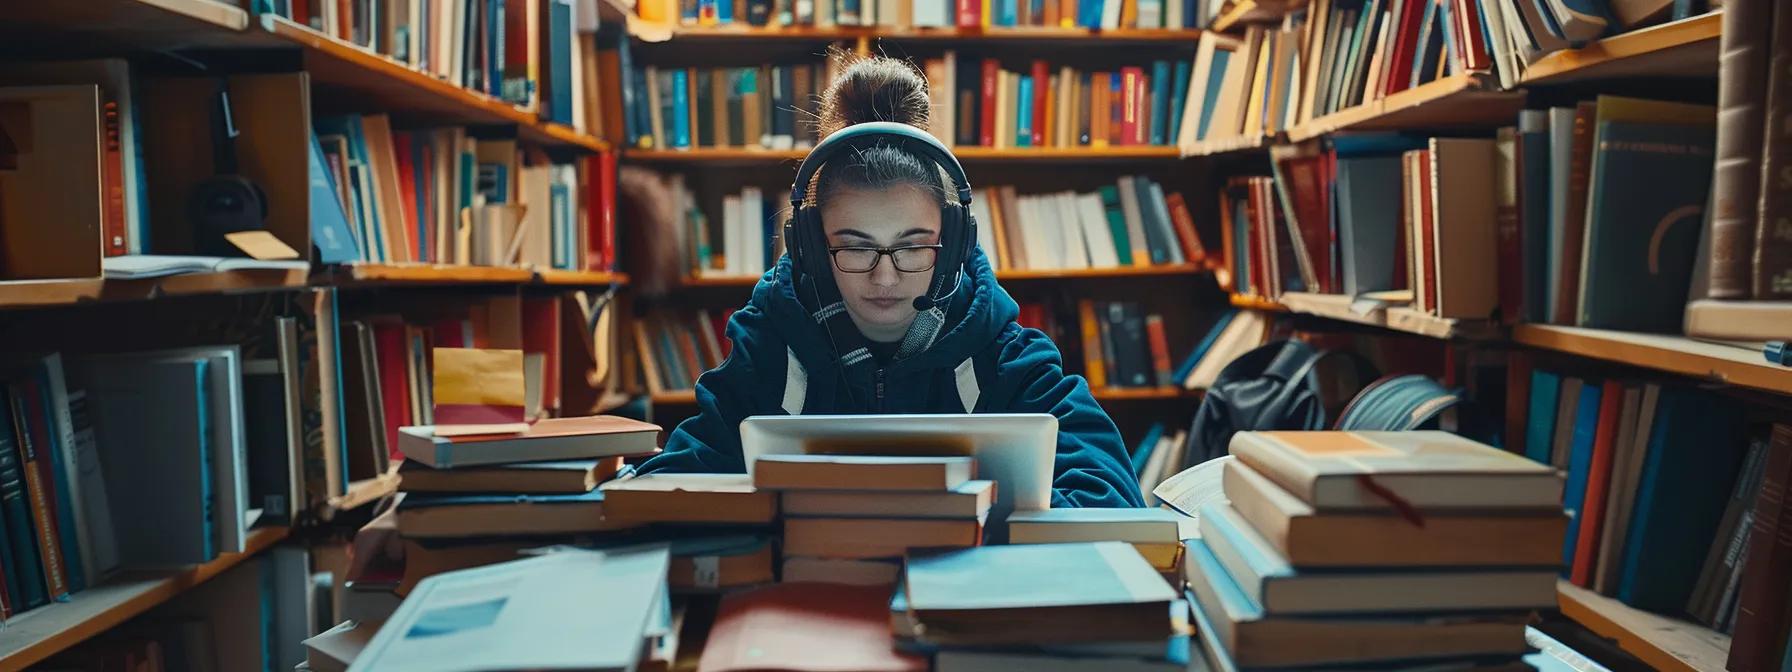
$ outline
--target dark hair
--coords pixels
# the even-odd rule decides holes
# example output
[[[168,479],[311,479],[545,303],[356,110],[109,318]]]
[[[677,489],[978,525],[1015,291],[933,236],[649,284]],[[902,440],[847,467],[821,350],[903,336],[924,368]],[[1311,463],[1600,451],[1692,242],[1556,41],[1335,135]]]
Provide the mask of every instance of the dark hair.
[[[922,75],[907,63],[886,57],[876,56],[856,60],[845,67],[822,95],[819,129],[823,137],[850,125],[876,121],[898,122],[929,130],[930,104],[928,84]],[[912,185],[944,199],[943,174],[933,163],[895,147],[880,145],[834,159],[818,172],[814,191],[819,201],[840,190],[872,189],[879,190],[901,185]]]

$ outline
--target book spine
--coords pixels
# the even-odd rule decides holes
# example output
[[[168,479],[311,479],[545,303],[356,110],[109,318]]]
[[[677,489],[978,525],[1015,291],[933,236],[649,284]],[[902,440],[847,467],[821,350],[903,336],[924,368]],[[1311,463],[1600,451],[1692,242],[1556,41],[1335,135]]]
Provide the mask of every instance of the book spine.
[[[1091,388],[1100,389],[1108,387],[1102,352],[1100,329],[1094,302],[1089,299],[1081,299],[1078,303],[1078,314],[1082,337],[1083,353],[1085,368],[1085,375]]]
[[[1032,146],[1044,146],[1049,128],[1047,121],[1047,112],[1051,103],[1050,71],[1046,60],[1036,58],[1031,65],[1031,78],[1033,85],[1031,105],[1032,118],[1029,124],[1030,130],[1030,142]]]
[[[1150,345],[1152,360],[1152,367],[1156,385],[1166,387],[1172,385],[1171,370],[1171,358],[1169,353],[1168,340],[1162,316],[1157,314],[1147,315],[1145,324]]]
[[[1180,192],[1171,192],[1166,197],[1166,203],[1181,246],[1182,246],[1187,263],[1202,264],[1206,262],[1206,254],[1196,229],[1194,221],[1185,201]]]
[[[48,598],[55,601],[65,601],[68,597],[68,586],[56,522],[52,481],[46,456],[41,454],[27,402],[29,396],[24,385],[14,384],[12,388],[12,413],[17,435],[20,460],[28,503],[30,507],[40,561],[44,570],[44,582]]]
[[[11,396],[4,386],[0,386],[0,425],[0,514],[4,514],[7,531],[7,554],[10,559],[6,581],[15,599],[15,609],[21,611],[43,605],[48,601],[43,567],[32,530],[30,497],[26,488],[18,436],[12,412]]]
[[[1592,588],[1593,572],[1600,550],[1598,546],[1602,530],[1615,441],[1617,433],[1617,423],[1623,395],[1622,383],[1611,379],[1605,382],[1601,395],[1595,441],[1588,475],[1584,501],[1578,514],[1580,526],[1572,569],[1571,582],[1585,588]]]
[[[1792,8],[1782,3],[1769,3],[1782,5],[1774,14],[1772,42],[1774,46],[1767,75],[1765,140],[1761,168],[1761,188],[1759,214],[1755,222],[1752,296],[1757,299],[1781,300],[1792,298]]]
[[[985,59],[982,64],[982,93],[978,137],[978,145],[985,147],[996,147],[996,102],[1001,72],[999,62],[994,59]]]
[[[1523,243],[1518,207],[1518,187],[1517,134],[1515,128],[1503,128],[1498,132],[1495,155],[1496,205],[1495,225],[1498,244],[1498,296],[1499,310],[1502,321],[1508,324],[1515,323],[1523,308]]]
[[[1788,497],[1788,488],[1792,486],[1792,425],[1776,424],[1773,428],[1766,469],[1754,504],[1752,536],[1740,586],[1733,638],[1726,669],[1736,672],[1771,671],[1786,631],[1787,594],[1786,587],[1792,579],[1792,511],[1792,497]]]
[[[119,107],[114,97],[104,102],[104,127],[105,137],[102,187],[105,195],[104,234],[104,255],[110,257],[128,254],[126,227],[124,172]]]
[[[1755,240],[1761,182],[1766,108],[1760,89],[1768,75],[1773,2],[1731,2],[1724,8],[1720,38],[1717,147],[1714,171],[1709,249],[1709,291],[1712,298],[1745,299],[1751,296]]]

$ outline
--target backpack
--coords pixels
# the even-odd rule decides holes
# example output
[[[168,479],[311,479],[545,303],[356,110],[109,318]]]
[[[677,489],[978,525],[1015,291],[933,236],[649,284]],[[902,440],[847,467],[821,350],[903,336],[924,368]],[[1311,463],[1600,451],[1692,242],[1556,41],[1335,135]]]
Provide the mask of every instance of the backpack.
[[[1205,395],[1193,421],[1184,464],[1193,465],[1228,454],[1230,438],[1238,431],[1275,430],[1321,430],[1327,427],[1326,400],[1314,370],[1322,361],[1333,355],[1343,355],[1351,358],[1361,379],[1373,378],[1373,367],[1359,355],[1341,351],[1318,351],[1298,340],[1283,340],[1263,345],[1235,359],[1223,369]]]
[[[1415,374],[1383,377],[1365,387],[1340,414],[1335,429],[1366,431],[1407,431],[1434,427],[1438,416],[1461,402],[1461,397],[1457,392],[1449,390],[1427,376]]]

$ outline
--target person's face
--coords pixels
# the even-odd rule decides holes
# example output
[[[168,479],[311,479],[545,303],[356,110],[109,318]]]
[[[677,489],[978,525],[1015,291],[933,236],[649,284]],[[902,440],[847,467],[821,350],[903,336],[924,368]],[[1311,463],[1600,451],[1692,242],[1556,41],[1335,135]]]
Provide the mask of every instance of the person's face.
[[[886,248],[937,244],[941,233],[939,200],[919,187],[902,186],[881,190],[846,190],[830,195],[820,210],[830,250],[859,247]],[[853,264],[867,253],[846,251],[830,254],[834,278],[850,316],[863,335],[874,341],[890,342],[902,339],[916,314],[912,301],[926,292],[937,255],[933,250],[914,250],[903,254],[906,268],[926,268],[912,273],[899,270],[891,255],[879,255],[869,272],[849,272],[862,269],[863,263]]]

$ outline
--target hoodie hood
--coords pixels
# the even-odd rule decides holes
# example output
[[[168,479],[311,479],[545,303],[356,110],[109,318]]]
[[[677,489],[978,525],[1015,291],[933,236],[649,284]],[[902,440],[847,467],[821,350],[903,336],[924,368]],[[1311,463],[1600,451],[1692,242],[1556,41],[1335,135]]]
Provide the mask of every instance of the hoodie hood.
[[[951,367],[966,359],[995,340],[1018,315],[1018,304],[998,284],[988,259],[979,246],[967,260],[961,291],[970,291],[970,301],[955,321],[950,321],[959,310],[949,312],[948,323],[929,349],[891,364],[890,369]],[[812,376],[821,371],[836,371],[839,365],[830,340],[823,326],[814,321],[809,311],[798,298],[791,258],[786,254],[756,285],[748,307],[767,316],[767,324],[790,348],[802,365]]]

